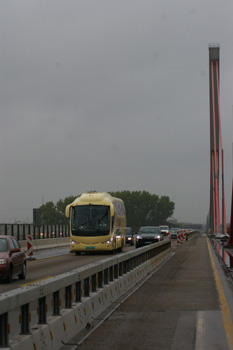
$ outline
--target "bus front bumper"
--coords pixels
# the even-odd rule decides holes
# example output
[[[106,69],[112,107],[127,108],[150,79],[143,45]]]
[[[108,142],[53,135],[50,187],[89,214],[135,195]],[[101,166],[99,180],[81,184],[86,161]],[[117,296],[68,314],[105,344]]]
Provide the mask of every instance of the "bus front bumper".
[[[111,243],[100,243],[94,244],[78,243],[70,243],[70,251],[73,252],[85,252],[104,251],[110,251],[114,250],[114,246],[113,242],[109,242]]]

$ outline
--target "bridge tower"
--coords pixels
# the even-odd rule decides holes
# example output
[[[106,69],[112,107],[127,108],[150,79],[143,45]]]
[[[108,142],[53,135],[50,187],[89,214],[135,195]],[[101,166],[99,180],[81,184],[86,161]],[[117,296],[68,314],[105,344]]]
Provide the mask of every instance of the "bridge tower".
[[[219,95],[219,53],[220,47],[215,45],[216,46],[209,46],[209,91],[210,113],[210,193],[209,224],[209,229],[211,233],[220,233],[220,213],[219,174],[220,172],[219,161],[221,157],[221,167],[222,195],[222,232],[226,233],[225,201],[224,186],[223,159],[221,128],[220,106]]]

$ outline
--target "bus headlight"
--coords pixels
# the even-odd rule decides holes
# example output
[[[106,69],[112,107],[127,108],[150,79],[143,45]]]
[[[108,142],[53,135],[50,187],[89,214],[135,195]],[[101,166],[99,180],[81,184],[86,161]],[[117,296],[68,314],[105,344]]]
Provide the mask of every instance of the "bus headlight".
[[[79,242],[75,242],[74,240],[70,240],[70,244],[79,244]]]
[[[111,239],[100,243],[104,244],[111,244],[112,241],[113,243],[113,237],[111,237]]]

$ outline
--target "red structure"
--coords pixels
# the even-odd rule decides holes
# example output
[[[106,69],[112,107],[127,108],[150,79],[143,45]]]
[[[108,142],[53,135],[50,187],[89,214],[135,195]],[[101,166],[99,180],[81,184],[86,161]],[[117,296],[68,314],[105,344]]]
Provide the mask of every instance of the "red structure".
[[[232,185],[232,192],[231,207],[231,211],[230,226],[230,237],[228,241],[228,244],[231,246],[233,246],[233,182]]]
[[[222,146],[221,123],[220,108],[219,85],[219,46],[209,46],[209,82],[210,90],[209,88],[210,96],[210,203],[208,224],[210,233],[220,233],[220,227],[222,227],[222,233],[226,234],[227,230],[226,225],[225,202],[224,181],[223,153]],[[222,192],[222,224],[221,226],[220,201],[220,192],[219,190],[220,178],[219,174],[221,170]],[[221,168],[219,165],[221,157]]]

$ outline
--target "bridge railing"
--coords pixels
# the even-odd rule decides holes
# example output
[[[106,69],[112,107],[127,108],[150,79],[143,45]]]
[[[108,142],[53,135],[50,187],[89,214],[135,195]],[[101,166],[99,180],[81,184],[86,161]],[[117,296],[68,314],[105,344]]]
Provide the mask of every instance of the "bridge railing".
[[[57,238],[62,237],[69,237],[69,226],[67,225],[46,225],[36,226],[32,224],[0,224],[0,234],[3,235],[8,235],[16,237],[19,241],[26,240],[27,236],[31,235],[33,239]]]
[[[123,294],[122,290],[131,287],[136,284],[150,272],[161,259],[171,253],[171,241],[163,241],[109,258],[104,259],[100,261],[48,279],[16,289],[0,295],[0,347],[11,347],[12,344],[14,349],[37,348],[38,344],[37,341],[41,341],[41,337],[47,341],[47,348],[58,349],[62,342],[68,340],[93,320],[93,315],[98,316],[103,309],[107,307]]]

